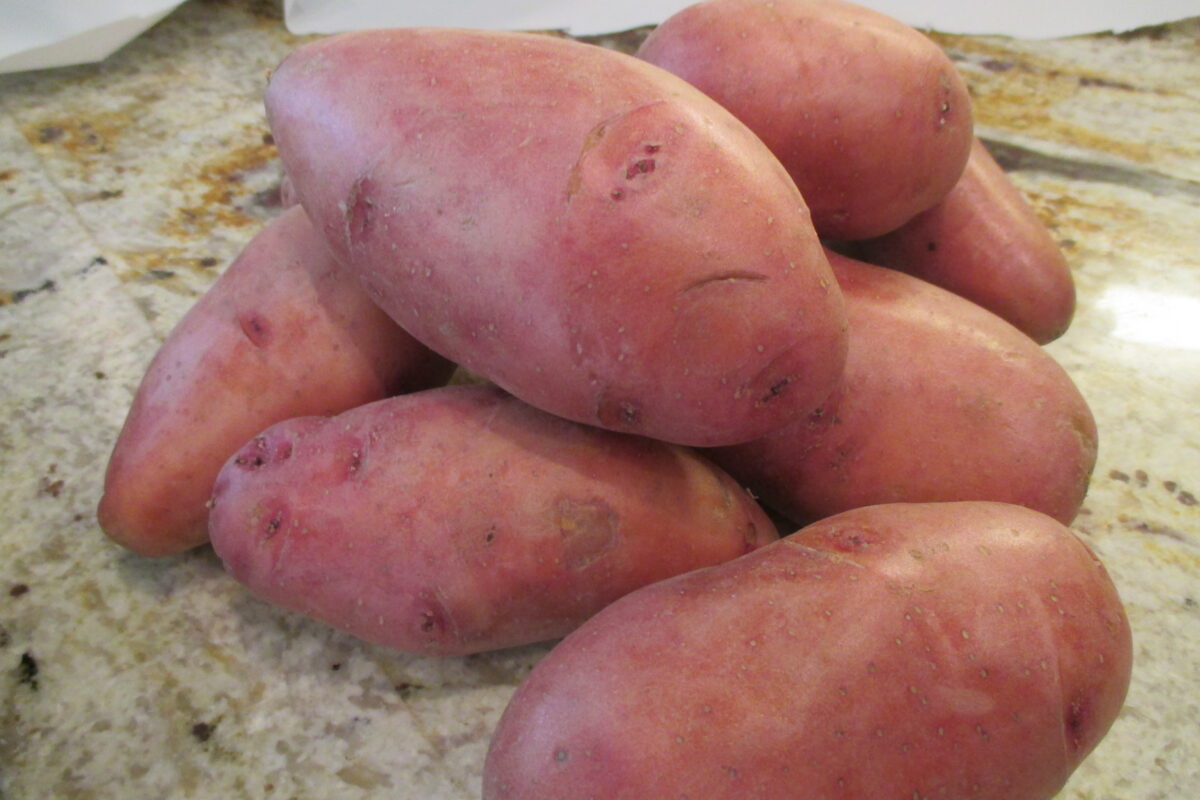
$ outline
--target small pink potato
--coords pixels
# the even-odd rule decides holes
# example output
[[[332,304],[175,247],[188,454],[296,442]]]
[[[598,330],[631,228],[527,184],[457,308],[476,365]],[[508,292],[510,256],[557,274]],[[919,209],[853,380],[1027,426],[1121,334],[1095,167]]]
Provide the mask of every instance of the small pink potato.
[[[826,798],[971,798],[975,800],[1049,800],[1108,730],[1125,700],[1132,660],[1130,630],[1119,597],[1101,562],[1067,528],[1039,513],[1004,503],[886,504],[836,515],[730,563],[692,572],[633,592],[602,611],[557,645],[517,689],[494,734],[483,772],[483,800],[702,798],[706,800],[822,800]]]
[[[897,269],[942,287],[989,309],[1043,345],[1061,336],[1068,328],[1075,309],[1075,289],[1071,270],[1060,248],[1024,197],[979,140],[975,141],[965,170],[957,185],[941,203],[922,213],[898,229],[879,238],[856,243],[856,254],[867,262]]]
[[[820,412],[754,442],[708,451],[710,457],[763,498],[764,502],[796,521],[812,520],[857,507],[888,502],[988,500],[1021,504],[1069,524],[1083,503],[1096,457],[1097,429],[1089,407],[1068,374],[1044,349],[1002,319],[969,301],[909,275],[860,262],[831,252],[830,259],[846,300],[850,321],[850,347],[843,383]]]
[[[409,336],[371,302],[353,275],[338,266],[298,206],[268,224],[175,327],[149,365],[112,452],[98,509],[99,524],[114,541],[144,556],[170,556],[207,542],[207,502],[220,467],[246,440],[272,423],[298,415],[333,413],[402,391],[443,384],[454,367]]]
[[[541,412],[489,385],[446,387],[384,400],[329,418],[308,417],[280,423],[258,436],[225,466],[216,484],[210,525],[213,546],[231,574],[263,600],[322,621],[366,640],[403,651],[428,655],[461,655],[560,637],[619,596],[650,582],[733,558],[778,538],[774,526],[744,490],[692,450],[585,426]]]
[[[940,201],[955,185],[967,159],[974,129],[968,89],[949,58],[935,43],[911,27],[863,6],[838,0],[711,0],[684,8],[652,31],[636,55],[687,80],[730,110],[765,142],[791,174],[810,208],[817,232],[826,239],[858,239],[884,234]]]
[[[688,445],[726,444],[753,439],[813,411],[830,393],[845,361],[845,312],[803,200],[780,163],[744,125],[687,83],[632,56],[547,35],[422,28],[366,31],[321,39],[298,48],[273,73],[266,94],[268,119],[295,192],[336,254],[356,269],[380,306],[429,347],[539,408],[578,422]]]

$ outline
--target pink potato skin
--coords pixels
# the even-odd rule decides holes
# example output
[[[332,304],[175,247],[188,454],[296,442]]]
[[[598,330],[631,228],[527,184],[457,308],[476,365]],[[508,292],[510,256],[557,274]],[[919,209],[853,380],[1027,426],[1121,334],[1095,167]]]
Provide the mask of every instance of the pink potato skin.
[[[331,418],[300,418],[271,427],[227,463],[216,484],[211,522],[212,544],[231,574],[261,599],[323,621],[366,640],[403,651],[428,655],[461,655],[560,637],[614,599],[647,583],[736,557],[777,538],[776,529],[746,492],[703,458],[685,448],[572,423],[537,410],[490,385],[446,387],[380,401]]]
[[[446,381],[454,366],[418,343],[371,303],[354,276],[335,263],[302,210],[290,208],[264,228],[173,329],[148,367],[111,454],[98,511],[99,524],[114,542],[145,556],[172,556],[207,541],[207,502],[220,467],[252,436],[276,421],[303,414],[333,413],[402,391],[429,387]]]
[[[823,238],[858,239],[884,234],[940,201],[953,187],[965,165],[972,138],[973,120],[967,87],[944,52],[924,35],[897,20],[862,6],[836,0],[709,0],[685,8],[651,31],[636,55],[684,78],[726,107],[764,141],[789,171],[809,206],[816,229]]]
[[[1032,340],[995,315],[958,296],[908,275],[830,253],[830,259],[845,296],[851,325],[850,350],[842,384],[819,413],[757,441],[707,452],[712,459],[759,494],[765,502],[796,521],[812,520],[857,507],[888,502],[988,500],[1025,505],[1069,524],[1085,498],[1097,452],[1097,427],[1087,403],[1063,368]]]
[[[374,299],[420,341],[541,409],[572,420],[683,444],[710,445],[750,440],[814,409],[830,393],[845,360],[845,312],[803,200],[779,163],[743,125],[688,84],[635,58],[586,44],[542,35],[439,29],[400,29],[338,35],[300,47],[275,70],[266,93],[268,117],[294,190],[337,254],[357,267]]]
[[[960,181],[942,202],[882,237],[857,243],[856,255],[870,263],[898,269],[942,287],[989,309],[1043,345],[1061,336],[1068,329],[1075,310],[1075,288],[1072,273],[1064,255],[1029,203],[980,141],[976,140]]]
[[[1130,679],[1131,634],[1119,597],[1102,564],[1069,530],[1042,514],[1006,504],[976,503],[882,505],[836,515],[728,564],[695,571],[634,592],[605,609],[555,647],[519,687],[495,730],[483,775],[483,800],[698,798],[708,800],[819,800],[826,798],[972,798],[978,800],[1048,800],[1107,731],[1122,705]]]

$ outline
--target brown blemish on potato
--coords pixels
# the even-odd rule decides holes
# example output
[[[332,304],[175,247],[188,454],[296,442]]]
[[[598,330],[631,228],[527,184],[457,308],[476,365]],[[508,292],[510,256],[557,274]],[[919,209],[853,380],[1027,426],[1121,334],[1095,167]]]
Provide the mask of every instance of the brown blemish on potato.
[[[369,175],[364,175],[358,177],[352,185],[345,206],[345,212],[346,240],[347,246],[352,248],[356,245],[362,244],[371,228],[374,206],[372,195],[374,188],[374,184]]]
[[[424,590],[418,593],[415,616],[415,627],[430,646],[435,648],[439,642],[448,638],[453,638],[454,630],[453,621],[445,604],[439,595],[435,590]]]
[[[270,340],[270,326],[266,318],[256,312],[250,312],[239,315],[237,321],[241,330],[248,340],[257,348],[265,348]]]
[[[601,498],[591,498],[583,500],[563,496],[556,502],[554,510],[555,524],[561,536],[564,561],[571,570],[582,570],[612,550],[616,545],[619,517],[609,504]]]
[[[625,176],[626,180],[632,180],[638,176],[654,172],[656,168],[656,160],[652,158],[641,158],[630,164],[626,169]]]
[[[606,133],[610,120],[606,120],[593,127],[584,137],[581,145],[579,154],[569,174],[566,189],[566,197],[569,202],[578,191],[582,182],[581,169],[580,165],[586,154],[599,143]],[[619,196],[613,199],[621,199]]]
[[[280,505],[268,514],[265,515],[265,521],[262,528],[262,537],[264,541],[272,539],[286,523],[287,514],[286,507]]]
[[[257,436],[234,458],[234,464],[246,470],[255,470],[267,464],[267,439],[263,436]]]
[[[745,282],[763,282],[769,280],[768,276],[761,273],[750,271],[733,270],[724,272],[714,273],[695,280],[677,292],[677,297],[699,289],[715,285],[726,285]]]
[[[636,432],[641,426],[641,414],[639,404],[633,399],[610,395],[606,388],[598,398],[596,409],[596,419],[601,426],[612,430]]]
[[[1078,751],[1084,746],[1089,732],[1089,715],[1090,708],[1086,698],[1080,695],[1068,702],[1064,710],[1064,732],[1066,740],[1074,751]]]

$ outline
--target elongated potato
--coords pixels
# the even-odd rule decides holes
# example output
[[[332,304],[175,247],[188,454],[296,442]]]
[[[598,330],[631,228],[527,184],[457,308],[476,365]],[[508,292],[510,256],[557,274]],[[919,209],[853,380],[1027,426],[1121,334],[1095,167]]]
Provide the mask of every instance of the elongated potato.
[[[942,49],[918,31],[884,14],[842,0],[711,0],[687,7],[663,22],[648,36],[636,55],[686,79],[726,107],[763,139],[790,172],[810,208],[817,231],[825,238],[856,239],[884,234],[940,201],[954,186],[965,165],[972,140],[973,122],[967,87]]]
[[[976,798],[980,800],[1049,800],[1110,727],[1122,704],[1131,675],[1131,634],[1118,595],[1101,563],[1070,531],[1041,513],[996,503],[878,505],[829,518],[735,561],[694,572],[636,591],[607,608],[555,647],[517,690],[496,729],[484,769],[484,800],[703,798],[707,800],[818,800],[824,798]]]
[[[370,641],[418,654],[458,655],[560,637],[614,599],[642,585],[695,568],[728,560],[777,538],[774,527],[746,492],[704,459],[680,447],[576,424],[541,412],[489,385],[441,388],[380,401],[331,418],[303,418],[275,425],[251,442],[225,466],[216,484],[211,521],[212,544],[233,576],[265,600],[321,620]]]
[[[778,161],[744,125],[688,84],[631,56],[568,40],[530,34],[436,29],[401,29],[346,34],[307,44],[287,58],[272,76],[266,95],[268,118],[296,193],[337,254],[358,270],[379,305],[428,346],[544,410],[576,421],[686,444],[723,444],[755,438],[811,411],[830,393],[845,359],[844,309],[802,199]]]
[[[979,140],[975,141],[965,170],[957,185],[942,202],[912,219],[902,227],[881,237],[857,243],[857,254],[867,262],[901,270],[942,287],[983,306],[1044,345],[1065,333],[1075,312],[1075,289],[1072,274],[1064,255],[1031,206]]]
[[[170,333],[146,371],[109,461],[97,518],[111,539],[144,556],[170,556],[207,541],[207,502],[220,467],[247,439],[274,422],[304,414],[335,413],[394,393],[437,385],[447,379],[454,366],[421,345],[372,304],[354,276],[336,264],[300,208],[288,210],[264,228]]]
[[[850,350],[843,383],[820,413],[752,443],[710,451],[710,456],[774,507],[799,522],[862,506],[888,502],[989,500],[1021,504],[1069,523],[1082,505],[1096,457],[1097,431],[1090,409],[1067,373],[1036,343],[997,316],[962,298],[910,276],[831,253],[830,257],[846,300],[851,326]]]

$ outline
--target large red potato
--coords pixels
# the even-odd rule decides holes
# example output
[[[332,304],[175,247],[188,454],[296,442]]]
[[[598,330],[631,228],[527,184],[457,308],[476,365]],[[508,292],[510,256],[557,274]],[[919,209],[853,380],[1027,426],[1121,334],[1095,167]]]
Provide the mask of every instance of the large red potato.
[[[825,399],[840,373],[845,352],[844,310],[803,200],[779,163],[753,134],[710,99],[676,77],[627,55],[551,36],[443,29],[397,29],[338,35],[300,47],[274,72],[265,95],[269,121],[294,190],[336,253],[357,269],[376,301],[419,340],[535,406],[572,420],[684,444],[713,445],[753,439],[811,411]]]
[[[1061,336],[1069,326],[1075,309],[1075,289],[1072,274],[1064,255],[1031,206],[979,140],[975,141],[965,170],[956,186],[942,202],[882,237],[857,243],[857,253],[864,261],[901,270],[949,290],[992,311],[1043,345]]]
[[[850,320],[850,348],[843,383],[820,412],[754,442],[710,451],[710,456],[772,506],[797,521],[815,519],[852,508],[886,502],[992,500],[1024,505],[1068,523],[1083,503],[1096,457],[1097,427],[1087,403],[1063,368],[1032,340],[994,314],[958,296],[908,275],[829,253],[845,298]]]
[[[425,388],[444,382],[454,367],[409,336],[371,302],[353,275],[338,266],[300,208],[293,208],[267,225],[182,319],[161,346],[144,375],[111,456],[98,509],[99,524],[114,541],[144,556],[171,556],[207,541],[207,502],[220,467],[245,441],[272,423],[298,415],[334,413],[402,391]]]
[[[975,800],[1048,800],[1106,733],[1123,703],[1131,670],[1131,636],[1120,600],[1102,564],[1066,527],[1034,511],[997,503],[879,505],[834,516],[737,560],[648,586],[614,603],[557,645],[517,689],[494,734],[483,775],[483,800],[702,798],[706,800],[823,800],[827,798],[971,798]]]
[[[211,523],[212,545],[232,575],[261,599],[321,620],[371,642],[424,655],[459,655],[560,637],[619,596],[650,582],[736,557],[777,538],[775,528],[745,491],[708,462],[685,448],[572,423],[535,409],[490,385],[439,388],[380,401],[330,418],[309,417],[280,423],[258,436],[224,467],[215,487]]]
[[[761,137],[790,172],[810,208],[817,231],[827,239],[856,239],[884,234],[937,203],[951,190],[963,169],[972,139],[973,123],[967,87],[942,49],[918,31],[892,18],[859,5],[838,0],[711,0],[690,6],[664,21],[646,39],[636,55],[681,76],[718,101]]]

